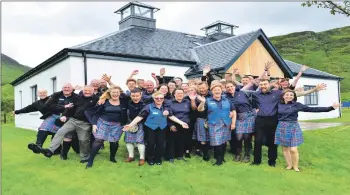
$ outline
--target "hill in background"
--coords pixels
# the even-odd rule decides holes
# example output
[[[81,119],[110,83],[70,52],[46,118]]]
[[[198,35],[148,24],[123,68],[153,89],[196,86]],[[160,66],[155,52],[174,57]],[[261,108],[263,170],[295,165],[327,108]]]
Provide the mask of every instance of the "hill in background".
[[[297,63],[304,64],[316,69],[340,76],[345,78],[341,82],[342,99],[350,101],[350,26],[345,26],[347,27],[338,28],[316,33],[311,31],[299,32],[269,38],[283,58]]]

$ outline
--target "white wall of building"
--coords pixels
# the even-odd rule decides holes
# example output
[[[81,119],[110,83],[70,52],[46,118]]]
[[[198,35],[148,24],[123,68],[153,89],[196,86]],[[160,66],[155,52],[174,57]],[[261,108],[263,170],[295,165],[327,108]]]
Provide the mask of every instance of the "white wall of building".
[[[338,81],[336,80],[327,79],[319,78],[301,77],[297,84],[297,87],[301,87],[307,85],[311,86],[315,86],[318,84],[324,83],[327,85],[327,89],[322,91],[318,92],[318,103],[317,107],[325,107],[332,106],[333,104],[334,103],[339,101],[338,85]],[[313,113],[299,112],[299,120],[325,119],[326,118],[336,118],[340,116],[339,114],[339,110],[338,109],[330,112],[318,113]],[[298,102],[305,104],[304,103],[304,97],[298,97]],[[317,106],[309,106],[311,107],[315,107]]]
[[[17,110],[23,108],[28,105],[32,104],[32,91],[31,87],[37,84],[37,89],[46,89],[49,95],[53,93],[53,85],[52,78],[56,76],[56,91],[60,91],[64,83],[71,80],[71,75],[70,66],[71,68],[70,58],[66,58],[66,59],[60,62],[46,70],[28,79],[14,87],[15,103],[15,109]],[[41,112],[31,112],[33,113],[21,114],[15,116],[15,123],[16,127],[19,127],[28,129],[37,130],[42,122],[41,118]],[[22,91],[22,97],[20,97],[20,91]]]
[[[126,84],[127,79],[134,70],[139,70],[139,74],[133,77],[135,79],[142,78],[148,80],[154,81],[155,80],[151,77],[151,73],[156,73],[156,75],[159,75],[160,69],[165,67],[166,71],[165,76],[169,76],[180,77],[186,82],[187,80],[183,74],[190,68],[188,67],[175,66],[167,65],[155,64],[151,64],[136,62],[121,61],[102,59],[88,58],[87,60],[88,82],[95,78],[100,78],[105,73],[108,75],[112,75],[111,81],[116,84],[121,86],[124,90],[127,89]]]

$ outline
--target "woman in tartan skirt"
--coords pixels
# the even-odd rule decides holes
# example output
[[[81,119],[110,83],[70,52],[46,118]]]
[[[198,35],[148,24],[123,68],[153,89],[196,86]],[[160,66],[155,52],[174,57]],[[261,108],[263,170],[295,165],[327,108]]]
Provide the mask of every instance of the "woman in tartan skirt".
[[[160,165],[162,164],[161,157],[164,146],[166,136],[167,122],[167,118],[179,124],[184,128],[188,128],[188,125],[174,116],[171,116],[169,109],[164,102],[164,97],[163,93],[157,91],[157,92],[153,93],[152,96],[154,103],[149,104],[144,107],[136,118],[128,125],[124,125],[123,131],[128,131],[134,126],[140,122],[145,119],[144,127],[145,131],[148,131],[147,140],[147,163],[151,166],[155,164]]]
[[[281,101],[278,105],[278,123],[275,135],[275,144],[283,146],[283,152],[287,165],[287,170],[293,169],[298,172],[300,171],[298,167],[299,155],[297,147],[303,143],[303,139],[302,132],[298,123],[298,111],[307,112],[328,112],[334,110],[339,107],[339,103],[329,107],[309,107],[298,102],[297,102],[297,97],[294,91],[287,89],[282,93]]]
[[[237,140],[236,147],[236,152],[234,160],[235,162],[241,161],[242,143],[244,139],[244,144],[245,152],[243,161],[247,163],[250,161],[250,147],[252,138],[252,134],[254,130],[256,114],[255,110],[253,110],[251,103],[249,95],[240,90],[236,91],[236,84],[230,81],[226,82],[226,91],[225,95],[234,105],[236,109],[237,116],[236,125],[235,135]]]
[[[95,157],[102,145],[104,141],[110,141],[110,161],[114,163],[117,162],[115,158],[119,145],[119,140],[123,132],[121,127],[126,123],[127,117],[127,101],[119,96],[122,92],[121,88],[117,86],[113,86],[105,92],[104,97],[108,97],[104,104],[95,107],[90,109],[85,112],[88,119],[93,126],[93,132],[95,139],[92,145],[92,149],[90,155],[86,168],[89,168],[93,166],[93,162]]]
[[[211,91],[214,97],[206,99],[202,97],[198,97],[202,103],[198,107],[198,111],[207,113],[208,121],[208,126],[210,141],[210,145],[214,147],[214,155],[216,159],[214,165],[221,166],[224,160],[225,143],[231,139],[231,131],[235,129],[236,121],[236,115],[235,108],[234,104],[226,98],[222,96],[222,84],[212,84]]]
[[[128,158],[124,161],[127,162],[131,162],[135,160],[134,155],[134,147],[135,143],[137,145],[140,156],[139,165],[140,166],[144,165],[145,161],[145,153],[144,134],[143,125],[141,122],[137,124],[138,130],[135,132],[126,131],[124,139],[126,143],[126,145],[128,152]],[[130,94],[131,100],[128,104],[129,118],[131,121],[136,118],[145,105],[141,100],[142,94],[141,90],[137,89],[134,89],[130,91]]]

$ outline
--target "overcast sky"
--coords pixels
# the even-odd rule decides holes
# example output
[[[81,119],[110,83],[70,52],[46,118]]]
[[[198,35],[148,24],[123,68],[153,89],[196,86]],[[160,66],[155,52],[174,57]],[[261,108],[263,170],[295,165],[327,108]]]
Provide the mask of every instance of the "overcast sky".
[[[128,2],[103,2],[99,3],[87,2],[51,2],[47,3],[21,2],[2,2],[2,46],[2,53],[10,56],[22,64],[34,67],[64,48],[73,46],[102,36],[118,30],[119,15],[112,13]],[[322,9],[301,7],[300,2],[259,3],[255,2],[250,3],[226,2],[209,3],[165,2],[144,2],[161,9],[155,13],[157,21],[157,28],[167,29],[182,32],[205,35],[201,28],[217,20],[228,22],[240,26],[235,31],[235,35],[248,32],[262,28],[268,37],[302,31],[313,31],[317,32],[350,25],[350,18],[342,15],[332,16],[327,9]]]

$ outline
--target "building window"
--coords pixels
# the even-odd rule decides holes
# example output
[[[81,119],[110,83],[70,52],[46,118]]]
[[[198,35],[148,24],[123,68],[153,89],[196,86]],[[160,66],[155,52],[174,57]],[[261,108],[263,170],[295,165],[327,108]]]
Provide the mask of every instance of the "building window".
[[[51,78],[52,84],[52,91],[54,94],[57,90],[57,81],[56,77],[52,77],[54,78]]]
[[[151,14],[152,10],[148,8],[137,6],[135,4],[134,10],[135,8],[135,15],[143,17],[151,18]]]
[[[218,25],[207,29],[206,30],[206,35],[211,35],[217,33],[218,33],[219,29],[219,26]]]
[[[221,24],[221,32],[223,33],[232,34],[232,27],[230,26]]]
[[[131,7],[129,7],[123,10],[121,16],[122,14],[122,19],[123,19],[131,15]]]
[[[22,103],[22,91],[20,89],[19,93],[20,99],[20,109],[22,109],[23,108]]]
[[[315,92],[313,93],[312,93],[308,95],[304,96],[304,104],[307,105],[318,105],[318,94],[319,93]],[[304,85],[304,90],[306,91],[314,88],[317,86]]]
[[[37,101],[37,85],[35,85],[31,87],[32,101],[33,102]]]

